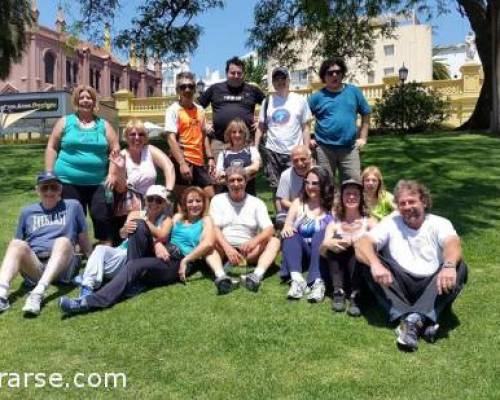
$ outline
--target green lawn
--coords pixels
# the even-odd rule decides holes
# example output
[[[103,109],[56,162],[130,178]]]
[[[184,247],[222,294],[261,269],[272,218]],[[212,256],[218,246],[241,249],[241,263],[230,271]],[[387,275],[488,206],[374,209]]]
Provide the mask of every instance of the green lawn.
[[[396,349],[393,332],[385,324],[384,316],[373,306],[365,303],[366,317],[354,319],[331,312],[329,301],[314,306],[304,301],[292,303],[285,299],[287,287],[280,284],[276,275],[267,279],[258,295],[242,289],[219,298],[211,281],[196,275],[188,284],[156,289],[104,311],[62,320],[55,300],[64,293],[76,294],[76,289],[53,286],[40,318],[23,319],[24,293],[18,280],[13,284],[12,309],[0,316],[0,378],[2,372],[60,372],[69,383],[75,373],[125,372],[127,376],[127,389],[34,388],[33,383],[28,389],[7,389],[5,377],[1,381],[0,398],[59,398],[282,399],[500,399],[500,262],[500,163],[498,138],[471,134],[439,134],[405,138],[383,137],[372,138],[363,155],[364,164],[377,164],[383,169],[389,189],[400,178],[417,178],[427,183],[433,194],[435,212],[451,219],[462,238],[465,256],[470,268],[469,284],[443,319],[443,337],[434,345],[422,343],[417,353],[401,353]],[[34,174],[42,168],[42,146],[0,146],[0,177],[2,184],[0,195],[0,256],[12,236],[21,206],[34,199]],[[269,192],[260,197],[269,200]]]

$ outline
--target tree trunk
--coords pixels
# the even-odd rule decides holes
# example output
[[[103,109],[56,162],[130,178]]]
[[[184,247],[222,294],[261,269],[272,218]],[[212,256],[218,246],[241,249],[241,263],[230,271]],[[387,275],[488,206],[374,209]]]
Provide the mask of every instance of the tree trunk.
[[[471,116],[458,130],[474,129],[488,129],[490,126],[492,106],[492,85],[493,81],[492,60],[492,44],[491,19],[490,15],[491,11],[491,6],[490,2],[495,0],[490,0],[486,8],[481,2],[475,0],[457,0],[458,3],[465,16],[470,20],[471,27],[475,34],[476,45],[479,57],[481,61],[484,73],[484,80],[478,100],[474,110]]]

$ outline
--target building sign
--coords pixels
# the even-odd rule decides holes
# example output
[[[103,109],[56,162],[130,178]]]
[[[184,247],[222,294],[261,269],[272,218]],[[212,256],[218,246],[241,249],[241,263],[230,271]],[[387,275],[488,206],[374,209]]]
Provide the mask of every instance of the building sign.
[[[38,112],[54,112],[58,110],[59,106],[59,99],[56,97],[52,98],[38,99],[30,99],[10,100],[4,101],[0,100],[0,107],[4,109],[2,110],[7,113],[28,111],[31,110],[38,110]]]

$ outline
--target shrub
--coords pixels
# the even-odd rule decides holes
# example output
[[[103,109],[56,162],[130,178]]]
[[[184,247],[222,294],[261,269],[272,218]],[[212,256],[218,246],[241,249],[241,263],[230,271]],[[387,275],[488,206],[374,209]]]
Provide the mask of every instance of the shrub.
[[[449,105],[448,101],[443,99],[438,93],[429,88],[425,88],[420,84],[411,82],[405,85],[395,86],[384,91],[382,98],[377,99],[374,109],[374,119],[378,127],[387,130],[396,130],[412,132],[421,132],[440,125],[448,116],[449,112]]]

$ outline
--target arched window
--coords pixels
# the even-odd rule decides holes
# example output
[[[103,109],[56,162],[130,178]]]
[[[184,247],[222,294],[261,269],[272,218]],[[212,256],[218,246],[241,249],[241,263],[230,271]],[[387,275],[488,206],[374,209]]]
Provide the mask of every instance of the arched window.
[[[45,73],[45,82],[47,83],[54,84],[54,76],[55,58],[54,56],[50,51],[46,52],[44,57]]]

